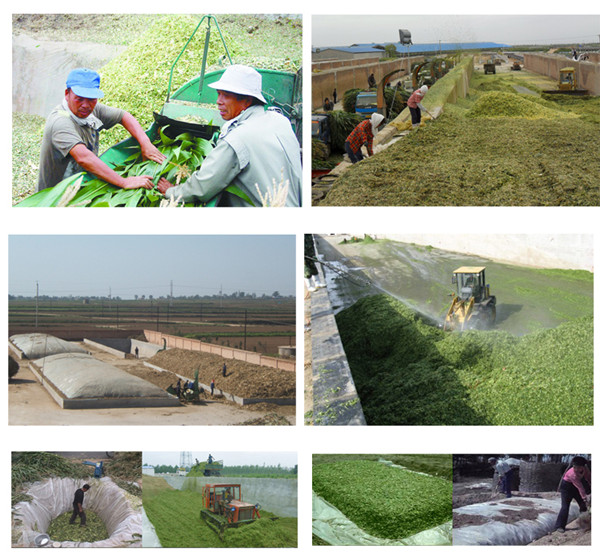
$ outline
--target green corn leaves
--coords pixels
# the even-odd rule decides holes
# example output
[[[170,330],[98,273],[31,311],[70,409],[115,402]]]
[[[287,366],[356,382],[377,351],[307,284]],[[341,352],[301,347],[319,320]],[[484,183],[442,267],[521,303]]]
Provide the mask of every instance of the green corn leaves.
[[[16,206],[23,207],[53,207],[64,206],[87,207],[142,207],[159,206],[163,198],[157,189],[121,189],[86,173],[80,173],[65,179],[55,186],[32,195]],[[210,141],[195,137],[189,133],[184,133],[172,139],[160,129],[158,138],[154,143],[165,156],[164,162],[160,163],[143,159],[140,148],[136,145],[128,148],[132,153],[122,161],[109,163],[114,170],[123,177],[147,175],[151,176],[154,184],[162,177],[174,184],[182,183],[200,166],[213,147]]]

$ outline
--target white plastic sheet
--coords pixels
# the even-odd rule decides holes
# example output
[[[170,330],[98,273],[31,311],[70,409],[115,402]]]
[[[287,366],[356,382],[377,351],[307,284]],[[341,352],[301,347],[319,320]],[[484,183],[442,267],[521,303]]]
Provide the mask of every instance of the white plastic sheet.
[[[107,477],[86,481],[67,478],[56,478],[34,483],[27,492],[33,499],[29,502],[20,502],[12,508],[12,518],[13,540],[19,547],[35,547],[35,537],[46,532],[52,520],[66,512],[71,511],[75,491],[86,482],[91,485],[84,498],[84,509],[95,512],[102,520],[110,536],[105,540],[93,542],[80,542],[64,541],[60,543],[50,541],[47,546],[74,547],[141,547],[142,524],[141,507],[141,500],[128,495]]]
[[[557,516],[561,506],[560,497],[552,499],[513,497],[513,498],[469,505],[454,509],[455,514],[473,515],[489,518],[488,522],[483,524],[458,527],[453,530],[453,545],[525,545],[553,531]],[[536,519],[523,519],[513,523],[508,522],[506,516],[501,510],[512,510],[516,512],[523,510],[540,510]],[[578,517],[578,506],[573,501],[569,513],[569,522]]]
[[[440,545],[451,545],[452,522],[450,521],[434,528],[429,529],[406,538],[397,540],[379,538],[368,534],[347,518],[343,513],[313,492],[313,517],[312,530],[313,534],[319,537],[331,545],[339,545],[392,546],[419,545],[427,546]]]
[[[440,525],[402,539],[384,539],[370,535],[360,528],[345,516],[341,511],[313,492],[313,519],[312,530],[315,535],[332,545],[398,546],[412,545],[431,546],[452,545],[452,520]],[[392,468],[407,469],[388,460],[379,459],[379,462]],[[411,472],[425,476],[433,476],[428,474],[415,471]]]
[[[145,548],[157,548],[162,547],[154,526],[147,516],[144,509],[142,507],[142,525],[143,529],[142,536],[142,546]]]

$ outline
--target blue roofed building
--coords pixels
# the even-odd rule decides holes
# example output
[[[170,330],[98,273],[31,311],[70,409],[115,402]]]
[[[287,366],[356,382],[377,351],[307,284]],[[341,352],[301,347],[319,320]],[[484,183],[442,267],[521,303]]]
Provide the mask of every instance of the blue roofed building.
[[[355,44],[348,46],[331,46],[316,48],[312,48],[312,58],[313,62],[332,60],[354,60],[362,58],[371,58],[375,56],[384,56],[386,45],[394,44],[396,51],[399,55],[409,54],[429,56],[437,54],[446,54],[458,51],[477,50],[495,50],[510,47],[511,45],[500,43],[490,42],[450,43],[446,42],[426,43],[422,43],[410,45],[404,45],[399,42],[393,43],[367,43]]]

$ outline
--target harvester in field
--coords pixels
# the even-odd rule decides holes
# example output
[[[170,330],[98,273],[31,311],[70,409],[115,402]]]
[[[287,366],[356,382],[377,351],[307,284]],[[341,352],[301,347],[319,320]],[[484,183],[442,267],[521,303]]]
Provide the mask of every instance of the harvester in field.
[[[202,503],[201,518],[206,522],[208,526],[216,532],[222,541],[224,538],[225,530],[254,522],[259,516],[260,505],[242,501],[241,484],[224,483],[220,484],[206,484],[202,489]]]
[[[444,330],[486,329],[494,325],[496,317],[496,296],[490,295],[490,286],[485,281],[485,267],[475,267],[465,266],[457,269],[453,272],[452,283],[457,285],[457,290],[452,295],[452,302],[447,312],[444,324]]]

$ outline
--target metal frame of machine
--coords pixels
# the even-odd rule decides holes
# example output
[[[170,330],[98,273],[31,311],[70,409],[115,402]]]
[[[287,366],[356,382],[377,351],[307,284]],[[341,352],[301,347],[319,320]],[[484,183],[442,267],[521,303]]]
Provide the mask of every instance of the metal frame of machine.
[[[260,505],[242,501],[241,485],[233,483],[220,483],[218,484],[206,484],[202,489],[202,504],[201,517],[208,525],[212,529],[223,539],[226,528],[237,527],[244,524],[251,523],[260,517],[259,511]]]
[[[452,294],[453,298],[444,323],[444,330],[457,329],[490,328],[496,320],[496,296],[490,295],[490,288],[485,279],[485,267],[462,266],[453,272],[452,283],[457,285],[457,292]]]

